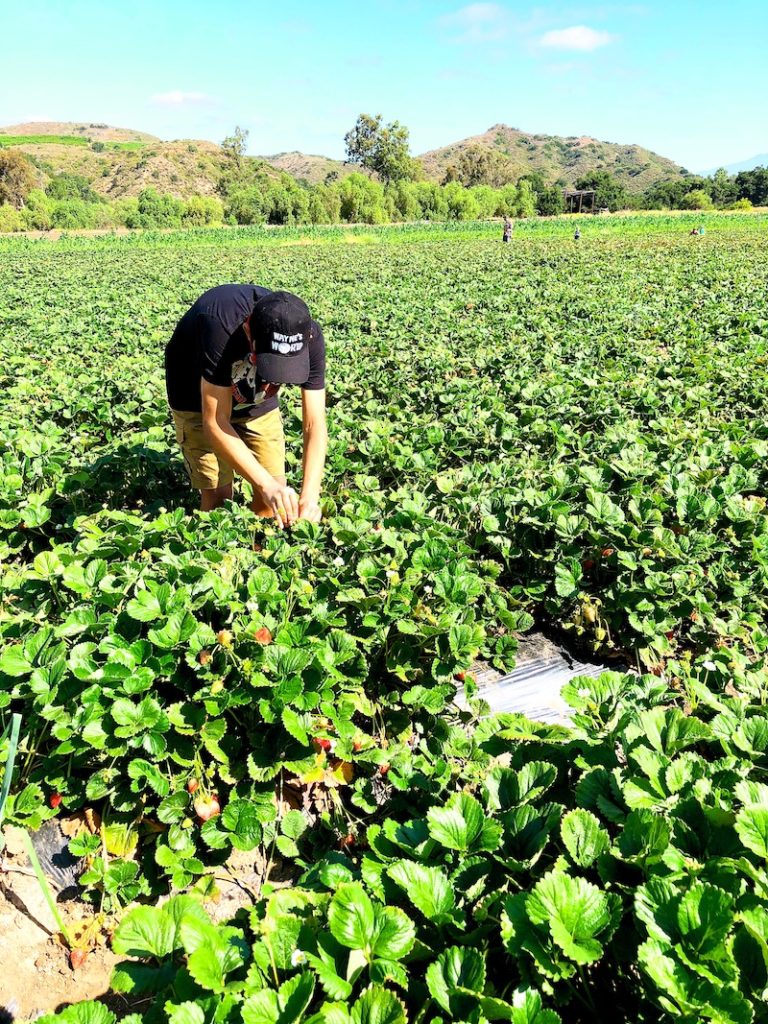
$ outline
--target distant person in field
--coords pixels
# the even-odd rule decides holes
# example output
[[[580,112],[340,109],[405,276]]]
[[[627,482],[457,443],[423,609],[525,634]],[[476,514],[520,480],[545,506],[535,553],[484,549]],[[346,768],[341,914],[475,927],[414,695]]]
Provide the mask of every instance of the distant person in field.
[[[512,222],[508,216],[505,216],[503,226],[503,237],[502,239],[505,244],[511,241],[513,230],[513,226]]]
[[[201,491],[201,510],[213,510],[232,497],[234,472],[253,485],[253,510],[264,516],[274,516],[280,528],[302,518],[319,523],[321,516],[319,500],[327,446],[325,399],[325,339],[305,303],[292,293],[251,285],[227,284],[207,290],[180,319],[165,351],[166,390],[191,486]],[[285,473],[285,441],[277,394],[284,385],[301,386],[304,449],[301,493],[287,485]]]
[[[581,236],[580,228],[576,227],[574,234],[574,240],[579,240]]]

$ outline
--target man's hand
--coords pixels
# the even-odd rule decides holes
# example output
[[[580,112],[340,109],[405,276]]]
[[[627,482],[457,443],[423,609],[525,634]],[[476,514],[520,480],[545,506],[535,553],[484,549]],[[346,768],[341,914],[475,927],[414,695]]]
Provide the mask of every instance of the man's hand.
[[[305,519],[314,523],[319,523],[322,519],[322,513],[319,504],[318,499],[306,497],[302,495],[299,500],[298,507],[298,515],[300,519]]]
[[[278,527],[291,526],[300,516],[298,497],[294,489],[286,484],[273,480],[272,484],[260,489],[266,507],[270,509],[276,520]]]

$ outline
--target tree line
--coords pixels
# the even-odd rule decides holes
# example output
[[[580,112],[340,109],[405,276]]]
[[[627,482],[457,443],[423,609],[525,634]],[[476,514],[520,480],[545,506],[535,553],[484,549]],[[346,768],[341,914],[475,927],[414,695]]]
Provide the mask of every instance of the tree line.
[[[107,201],[94,190],[86,177],[66,171],[52,176],[43,190],[33,162],[17,149],[0,149],[0,231],[125,227],[132,228],[173,228],[228,224],[282,224],[379,223],[422,220],[475,220],[501,216],[521,218],[565,212],[564,181],[548,182],[539,171],[509,181],[509,162],[500,151],[478,145],[467,147],[447,169],[441,183],[426,181],[420,164],[410,153],[408,129],[396,121],[386,124],[381,115],[361,114],[345,138],[347,164],[356,169],[343,177],[332,171],[321,184],[308,184],[245,155],[248,133],[240,128],[223,141],[224,161],[215,196],[196,196],[183,200],[147,187],[138,196]],[[594,208],[621,209],[721,209],[768,205],[768,168],[760,167],[729,176],[722,168],[709,177],[683,175],[655,183],[642,193],[628,193],[621,180],[601,169],[581,176],[575,188],[594,191]]]

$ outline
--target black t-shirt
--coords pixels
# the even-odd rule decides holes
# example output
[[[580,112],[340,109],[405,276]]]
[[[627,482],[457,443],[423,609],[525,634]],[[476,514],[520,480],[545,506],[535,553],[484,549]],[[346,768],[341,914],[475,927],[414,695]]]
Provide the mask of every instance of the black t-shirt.
[[[166,384],[169,406],[178,411],[201,411],[201,378],[216,386],[229,387],[233,394],[233,418],[256,418],[278,407],[278,389],[267,385],[258,375],[256,367],[251,364],[249,345],[241,324],[250,316],[257,301],[270,293],[270,289],[254,285],[240,285],[233,284],[215,287],[204,293],[181,318],[165,351]],[[301,387],[310,391],[325,388],[325,340],[319,325],[312,320],[309,379]]]

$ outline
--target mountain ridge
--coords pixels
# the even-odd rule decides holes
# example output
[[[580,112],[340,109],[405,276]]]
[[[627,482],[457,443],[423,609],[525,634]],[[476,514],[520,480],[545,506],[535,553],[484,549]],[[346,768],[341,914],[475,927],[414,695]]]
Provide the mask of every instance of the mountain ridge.
[[[0,146],[5,135],[22,137],[16,145],[34,159],[41,185],[49,176],[65,171],[84,175],[98,193],[110,199],[136,195],[147,186],[181,198],[213,194],[228,156],[218,144],[199,139],[164,140],[145,132],[88,121],[64,122],[23,122],[0,128]],[[605,169],[623,183],[629,192],[639,192],[656,182],[687,174],[679,164],[636,144],[609,143],[585,135],[565,137],[526,132],[498,122],[483,133],[419,154],[425,179],[438,182],[453,174],[461,159],[474,150],[489,150],[504,179],[514,181],[525,174],[540,173],[549,183],[572,187],[580,176]],[[270,173],[283,172],[311,184],[350,174],[356,167],[340,160],[296,150],[265,156],[247,157],[267,164]]]
[[[768,151],[740,161],[728,164],[724,164],[701,172],[705,177],[713,174],[718,170],[722,168],[729,174],[736,174],[742,171],[749,171],[754,169],[759,166],[768,167]]]

